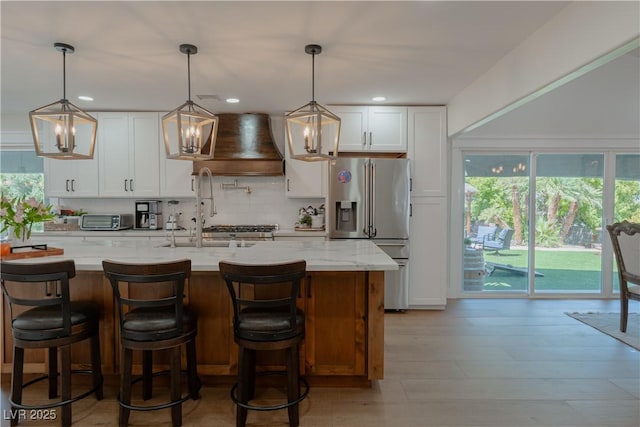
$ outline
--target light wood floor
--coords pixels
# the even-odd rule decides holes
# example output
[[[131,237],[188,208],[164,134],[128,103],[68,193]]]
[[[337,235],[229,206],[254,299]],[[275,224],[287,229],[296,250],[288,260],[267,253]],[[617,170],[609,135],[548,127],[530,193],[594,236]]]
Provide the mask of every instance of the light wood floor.
[[[301,407],[300,426],[343,427],[416,427],[420,426],[465,427],[516,427],[535,426],[558,427],[613,426],[640,427],[640,352],[567,316],[564,312],[619,312],[619,301],[565,300],[452,300],[445,311],[416,311],[386,315],[385,323],[385,380],[374,383],[371,389],[334,388],[313,388]],[[235,412],[226,387],[204,387],[201,401],[184,403],[183,426],[235,426]],[[111,426],[117,424],[116,390],[111,386],[105,390],[106,398],[101,403],[90,397],[73,405],[74,426]],[[132,412],[131,426],[170,426],[169,412]],[[248,426],[287,426],[286,411],[267,413],[249,412]],[[2,405],[5,410],[10,378],[4,374],[2,384]],[[58,425],[58,422],[27,421],[19,425]],[[640,311],[640,304],[631,301],[630,311]],[[2,427],[8,424],[3,415]]]

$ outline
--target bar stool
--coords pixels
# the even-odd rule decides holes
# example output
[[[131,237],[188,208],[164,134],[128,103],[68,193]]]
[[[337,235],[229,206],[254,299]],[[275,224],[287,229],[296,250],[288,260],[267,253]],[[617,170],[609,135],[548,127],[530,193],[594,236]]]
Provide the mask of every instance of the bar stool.
[[[304,260],[272,265],[255,265],[237,264],[221,261],[218,265],[231,297],[234,311],[234,338],[239,347],[238,379],[231,390],[231,398],[236,404],[236,427],[245,427],[248,410],[266,411],[288,409],[289,427],[297,427],[299,423],[299,415],[298,404],[308,395],[308,382],[299,376],[298,348],[305,334],[304,313],[296,307],[296,299],[299,293],[300,282],[306,273],[306,264]],[[279,405],[261,406],[248,403],[255,395],[256,351],[274,351],[283,349],[286,354],[286,370],[277,374],[287,374],[287,402]],[[301,394],[300,383],[304,384],[304,390]]]
[[[72,425],[71,404],[93,393],[99,401],[103,398],[103,380],[101,366],[99,331],[100,308],[96,303],[81,301],[70,301],[69,280],[75,276],[75,263],[71,260],[57,262],[24,264],[20,263],[1,262],[0,267],[1,286],[9,304],[13,341],[13,369],[10,401],[12,414],[18,414],[17,409],[29,410],[44,410],[61,406],[61,423],[64,427]],[[48,349],[48,357],[49,367],[48,374],[23,383],[24,349]],[[60,377],[61,389],[60,400],[52,403],[36,405],[23,404],[23,388],[48,378],[49,386],[49,400],[58,397],[58,349],[60,353]],[[91,349],[91,370],[71,370],[71,344],[90,339]],[[71,374],[92,374],[92,388],[72,397]],[[12,416],[11,421],[12,427],[18,423],[18,416]],[[16,307],[33,307],[21,312]]]
[[[181,260],[167,263],[141,264],[130,264],[104,260],[102,264],[106,276],[110,281],[117,302],[122,350],[122,360],[119,402],[119,425],[123,427],[128,425],[130,410],[146,411],[171,408],[172,425],[176,427],[182,425],[182,403],[190,398],[194,400],[199,399],[200,380],[197,375],[195,338],[197,334],[197,314],[183,303],[185,282],[191,275],[191,260]],[[152,376],[170,374],[170,402],[154,405],[131,405],[131,388],[134,383],[142,380],[142,396],[144,401],[152,398]],[[153,351],[170,349],[170,370],[152,373]],[[183,397],[181,387],[181,346],[186,344],[186,355],[188,391]],[[134,379],[132,375],[133,350],[142,351],[142,376]],[[162,289],[166,289],[166,294],[162,294]],[[123,282],[127,285],[121,289]]]

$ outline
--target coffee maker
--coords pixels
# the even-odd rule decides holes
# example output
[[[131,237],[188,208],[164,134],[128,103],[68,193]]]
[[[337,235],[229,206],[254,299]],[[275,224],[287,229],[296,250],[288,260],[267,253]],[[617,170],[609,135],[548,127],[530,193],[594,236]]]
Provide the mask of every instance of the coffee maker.
[[[135,202],[135,229],[147,229],[151,230],[162,229],[162,222],[161,201],[157,200],[139,200]]]

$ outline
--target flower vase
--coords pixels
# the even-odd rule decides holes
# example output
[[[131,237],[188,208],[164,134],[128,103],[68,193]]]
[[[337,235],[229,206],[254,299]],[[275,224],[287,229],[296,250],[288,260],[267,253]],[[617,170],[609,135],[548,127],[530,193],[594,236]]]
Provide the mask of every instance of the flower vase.
[[[32,246],[32,242],[30,236],[31,231],[29,226],[29,228],[22,228],[18,230],[12,230],[11,237],[12,235],[11,242],[11,247],[15,248],[20,247],[28,247]]]

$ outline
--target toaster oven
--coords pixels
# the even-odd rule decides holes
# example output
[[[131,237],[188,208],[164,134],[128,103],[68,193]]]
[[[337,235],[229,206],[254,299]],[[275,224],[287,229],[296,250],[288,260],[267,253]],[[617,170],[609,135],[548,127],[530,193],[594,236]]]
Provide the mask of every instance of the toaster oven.
[[[99,231],[106,231],[110,230],[114,231],[128,229],[133,227],[133,215],[129,214],[86,214],[81,217],[80,230]]]

